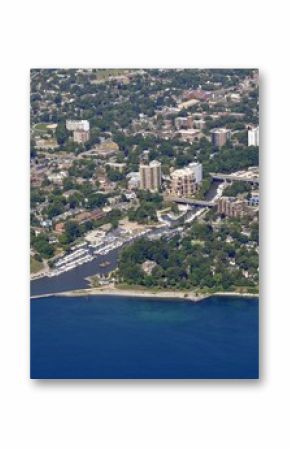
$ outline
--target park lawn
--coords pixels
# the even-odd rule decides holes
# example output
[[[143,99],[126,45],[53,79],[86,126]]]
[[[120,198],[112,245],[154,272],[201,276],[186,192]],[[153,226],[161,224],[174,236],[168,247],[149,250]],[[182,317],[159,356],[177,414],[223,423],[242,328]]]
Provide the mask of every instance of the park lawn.
[[[30,272],[32,273],[36,273],[42,269],[43,267],[43,263],[39,261],[32,257],[30,257]]]
[[[35,125],[34,129],[38,131],[47,131],[47,124],[45,123],[39,123]]]
[[[205,244],[205,242],[201,240],[195,239],[193,240],[191,240],[191,244],[193,245],[198,244],[204,246]]]
[[[117,76],[121,75],[126,74],[128,70],[126,69],[98,69],[96,73],[96,79],[104,81],[109,79],[110,76]]]

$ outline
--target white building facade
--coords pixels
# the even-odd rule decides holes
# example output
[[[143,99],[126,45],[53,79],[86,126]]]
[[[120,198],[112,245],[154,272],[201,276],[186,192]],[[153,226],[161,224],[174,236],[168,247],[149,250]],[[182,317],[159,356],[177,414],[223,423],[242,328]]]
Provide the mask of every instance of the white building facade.
[[[203,177],[202,168],[202,164],[197,162],[193,162],[188,165],[188,167],[193,171],[195,178],[197,184],[200,184],[202,181]]]
[[[89,131],[90,127],[90,124],[88,120],[66,120],[66,129],[69,131],[77,131],[75,130],[84,131]]]
[[[248,146],[259,146],[259,127],[258,127],[248,130]]]

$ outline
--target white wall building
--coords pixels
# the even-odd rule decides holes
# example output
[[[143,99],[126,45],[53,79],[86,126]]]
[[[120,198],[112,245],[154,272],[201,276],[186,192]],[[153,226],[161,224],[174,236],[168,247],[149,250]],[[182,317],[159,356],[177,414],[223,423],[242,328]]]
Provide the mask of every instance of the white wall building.
[[[196,183],[199,184],[202,182],[203,177],[202,168],[202,164],[197,162],[193,162],[188,165],[188,166],[191,170],[192,168],[195,177]]]
[[[141,188],[140,187],[140,173],[138,172],[130,172],[126,177],[128,180],[128,189],[132,190]]]
[[[89,131],[90,127],[90,124],[88,120],[66,120],[66,129],[69,131],[74,131],[78,130],[83,131]]]
[[[257,127],[248,130],[248,146],[259,146],[259,127]]]

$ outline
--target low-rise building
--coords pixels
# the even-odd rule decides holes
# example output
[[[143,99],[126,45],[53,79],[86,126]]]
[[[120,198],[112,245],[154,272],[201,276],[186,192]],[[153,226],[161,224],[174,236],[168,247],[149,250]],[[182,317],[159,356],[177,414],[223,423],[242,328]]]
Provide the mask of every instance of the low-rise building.
[[[119,149],[119,147],[117,143],[110,139],[105,140],[99,144],[95,145],[93,149],[89,151],[92,154],[94,154],[101,158],[108,158],[112,156],[117,153],[118,153]]]
[[[120,172],[121,174],[125,169],[126,167],[126,163],[109,162],[106,165],[110,167],[112,169]]]
[[[192,99],[190,99],[179,104],[178,107],[179,110],[186,109],[195,105],[200,102],[198,101],[200,100],[198,100],[194,98]]]
[[[240,102],[241,98],[240,94],[238,93],[232,93],[230,96],[231,101],[236,102]]]
[[[193,127],[193,118],[192,116],[189,116],[185,117],[177,117],[175,120],[175,126],[177,130],[184,129],[188,129]]]
[[[61,223],[56,223],[54,227],[55,232],[58,234],[62,234],[64,232],[65,228],[64,226],[65,226],[64,222],[59,222]]]
[[[85,238],[86,241],[93,245],[96,245],[104,243],[106,234],[106,232],[102,230],[98,229],[99,230],[93,230],[87,233],[84,238]]]
[[[147,274],[151,275],[153,270],[156,266],[157,265],[155,261],[147,260],[141,265],[143,271]]]
[[[200,89],[193,89],[186,91],[183,96],[184,98],[188,100],[193,99],[204,101],[205,101],[209,100],[213,98],[213,92]]]
[[[63,194],[63,195],[66,200],[71,196],[75,194],[77,194],[80,192],[76,189],[70,189],[66,191]]]
[[[102,218],[106,215],[105,214],[101,209],[96,209],[92,211],[91,212],[87,211],[82,212],[75,216],[74,219],[77,223],[82,224],[90,220],[97,220]]]
[[[200,136],[200,131],[201,130],[192,128],[190,129],[181,129],[176,132],[176,135],[182,139],[186,141],[188,141],[192,142],[195,138],[199,138]]]
[[[137,197],[135,192],[127,192],[129,193],[125,193],[125,196],[127,201],[131,201],[136,200]]]
[[[249,200],[249,205],[253,207],[258,207],[259,205],[259,192],[257,191],[253,191],[252,193],[251,191],[251,196]]]
[[[68,173],[65,171],[61,171],[57,173],[53,173],[49,175],[48,176],[48,180],[52,182],[52,183],[57,185],[61,185],[63,184],[63,180],[68,176]]]

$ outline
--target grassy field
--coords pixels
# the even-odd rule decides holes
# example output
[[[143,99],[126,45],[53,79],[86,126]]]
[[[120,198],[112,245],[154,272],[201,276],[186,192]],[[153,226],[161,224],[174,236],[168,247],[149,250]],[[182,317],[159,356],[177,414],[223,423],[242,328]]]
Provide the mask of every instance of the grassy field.
[[[46,131],[47,129],[47,124],[43,123],[39,123],[35,125],[34,129],[38,131]]]
[[[128,69],[97,69],[96,76],[96,80],[99,81],[104,81],[108,80],[110,76],[114,76],[125,75],[128,71]]]
[[[31,257],[30,258],[30,271],[31,273],[35,273],[39,271],[43,268],[43,263],[36,260],[35,258]]]
[[[194,244],[198,244],[202,246],[206,245],[205,244],[205,242],[201,240],[195,239],[193,240],[191,240],[191,244],[194,245]]]

